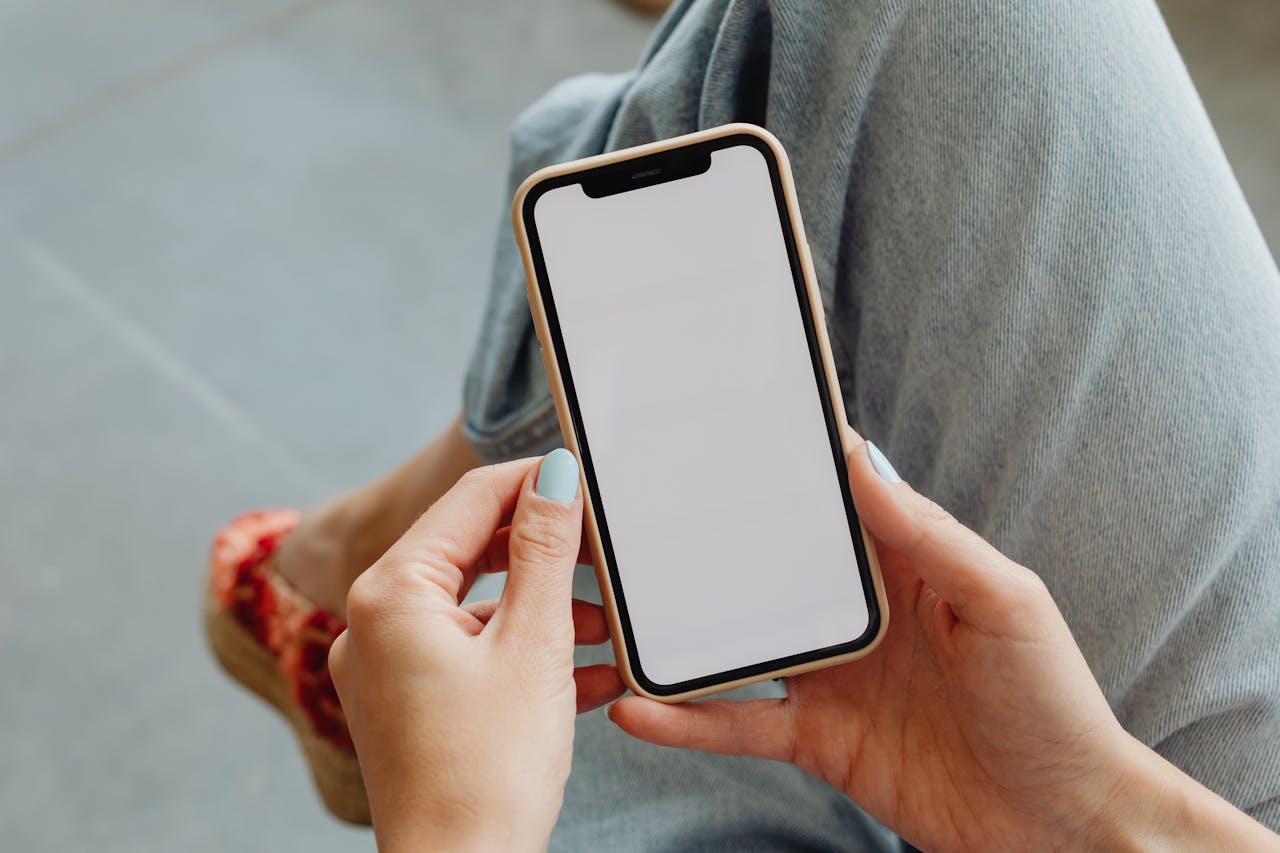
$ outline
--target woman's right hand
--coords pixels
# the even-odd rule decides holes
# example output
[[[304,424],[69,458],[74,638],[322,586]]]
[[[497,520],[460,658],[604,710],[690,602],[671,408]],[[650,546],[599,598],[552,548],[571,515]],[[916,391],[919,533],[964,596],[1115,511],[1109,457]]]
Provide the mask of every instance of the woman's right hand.
[[[1171,832],[1181,845],[1200,835],[1207,845],[1249,843],[1253,849],[1280,847],[1280,839],[1169,765],[1125,732],[1112,713],[1056,605],[1038,576],[1008,559],[908,485],[877,474],[865,442],[850,433],[848,467],[853,496],[863,522],[876,539],[892,617],[880,648],[859,661],[787,679],[787,697],[743,702],[717,700],[674,706],[634,697],[616,702],[609,716],[627,732],[654,743],[789,761],[838,788],[874,817],[923,849],[1041,849],[1154,844]],[[1183,826],[1194,813],[1196,827]]]

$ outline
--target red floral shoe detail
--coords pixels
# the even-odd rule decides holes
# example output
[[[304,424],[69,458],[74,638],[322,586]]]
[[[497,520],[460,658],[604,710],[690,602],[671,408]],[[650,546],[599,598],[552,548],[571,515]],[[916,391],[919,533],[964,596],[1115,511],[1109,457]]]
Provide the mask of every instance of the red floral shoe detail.
[[[291,641],[280,658],[280,667],[290,681],[295,701],[305,709],[316,734],[338,747],[355,753],[343,712],[327,666],[328,652],[337,636],[345,629],[345,625],[327,612],[316,608],[309,615],[299,614],[300,618],[291,628]]]
[[[334,815],[351,822],[369,824],[369,811],[359,767],[341,706],[327,668],[328,649],[345,627],[340,619],[314,605],[279,575],[271,558],[282,539],[295,528],[301,516],[294,510],[280,509],[245,513],[220,531],[213,541],[204,611],[206,634],[216,657],[228,675],[273,705],[293,726],[323,801]]]

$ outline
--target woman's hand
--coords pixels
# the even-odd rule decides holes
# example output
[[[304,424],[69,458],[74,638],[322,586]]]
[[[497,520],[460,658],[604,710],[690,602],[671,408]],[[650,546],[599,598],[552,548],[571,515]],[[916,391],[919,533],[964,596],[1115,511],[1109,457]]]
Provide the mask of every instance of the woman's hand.
[[[913,844],[925,849],[1053,849],[1149,841],[1182,825],[1157,813],[1209,823],[1211,814],[1246,834],[1214,837],[1274,842],[1276,837],[1177,771],[1131,737],[1120,727],[1046,588],[1034,573],[1012,562],[899,479],[881,455],[876,466],[862,439],[850,434],[849,478],[860,516],[877,541],[892,616],[882,645],[864,660],[787,679],[787,698],[741,702],[717,700],[672,707],[633,696],[612,706],[609,716],[627,732],[653,743],[790,761],[834,786]]]
[[[576,459],[566,450],[556,450],[542,460],[526,459],[477,469],[465,475],[381,559],[355,582],[348,598],[348,629],[332,646],[330,666],[361,763],[381,849],[543,849],[559,809],[570,766],[575,714],[620,696],[623,687],[613,666],[573,668],[573,642],[600,643],[609,635],[599,607],[571,599],[572,575],[579,555],[582,514]],[[460,602],[481,571],[508,571],[509,577],[500,600],[462,607]]]

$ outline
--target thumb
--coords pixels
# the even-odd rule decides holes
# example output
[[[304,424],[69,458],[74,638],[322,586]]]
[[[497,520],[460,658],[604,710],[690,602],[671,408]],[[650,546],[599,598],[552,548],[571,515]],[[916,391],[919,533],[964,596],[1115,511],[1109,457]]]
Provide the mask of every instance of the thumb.
[[[508,578],[493,619],[500,632],[505,623],[515,623],[539,632],[556,619],[571,620],[572,582],[582,531],[582,501],[578,494],[579,468],[576,458],[569,450],[559,448],[544,456],[536,472],[530,472],[523,482],[511,522],[508,547]]]
[[[745,755],[779,761],[794,761],[794,725],[784,699],[727,700],[721,699],[670,705],[639,697],[625,697],[610,706],[607,713],[612,722],[634,737],[654,744],[724,754]]]
[[[1038,576],[1012,561],[936,504],[903,482],[879,448],[853,434],[847,461],[851,492],[861,520],[879,542],[906,558],[921,580],[933,589],[960,617],[980,626],[993,627],[1016,617],[1032,586],[1041,586]]]

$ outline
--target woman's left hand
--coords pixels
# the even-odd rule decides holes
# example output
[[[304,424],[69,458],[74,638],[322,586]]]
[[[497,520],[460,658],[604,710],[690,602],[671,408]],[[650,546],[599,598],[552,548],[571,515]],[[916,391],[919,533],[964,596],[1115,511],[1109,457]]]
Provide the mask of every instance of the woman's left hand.
[[[331,647],[330,666],[360,759],[380,849],[543,849],[555,822],[570,768],[575,714],[614,699],[625,689],[612,665],[573,669],[573,643],[603,642],[609,636],[600,607],[571,599],[572,575],[579,556],[582,515],[575,458],[561,449],[542,459],[525,459],[472,470],[430,508],[393,548],[354,583],[348,598],[348,629]],[[500,600],[464,606],[460,603],[480,571],[508,571],[509,577]]]

